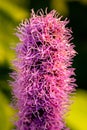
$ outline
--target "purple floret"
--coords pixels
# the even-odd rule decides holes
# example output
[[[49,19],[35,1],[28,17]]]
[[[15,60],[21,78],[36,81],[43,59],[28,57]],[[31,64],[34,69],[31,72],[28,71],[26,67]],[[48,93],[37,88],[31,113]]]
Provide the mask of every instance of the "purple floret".
[[[16,123],[17,130],[67,130],[64,119],[64,116],[67,110],[67,108],[70,103],[70,97],[71,93],[75,90],[75,86],[76,86],[74,77],[72,77],[76,74],[74,72],[74,68],[72,68],[72,60],[73,58],[76,54],[73,43],[71,41],[72,37],[71,35],[72,31],[66,27],[66,26],[68,22],[66,19],[63,21],[60,16],[59,17],[55,10],[52,10],[49,14],[45,14],[40,10],[38,14],[35,14],[33,10],[32,9],[31,17],[29,20],[27,19],[23,22],[20,25],[17,29],[17,35],[20,41],[16,48],[16,60],[14,61],[15,71],[10,75],[13,77],[14,81],[10,82],[13,87],[13,93],[15,97],[16,101],[15,105],[18,110],[18,119]]]

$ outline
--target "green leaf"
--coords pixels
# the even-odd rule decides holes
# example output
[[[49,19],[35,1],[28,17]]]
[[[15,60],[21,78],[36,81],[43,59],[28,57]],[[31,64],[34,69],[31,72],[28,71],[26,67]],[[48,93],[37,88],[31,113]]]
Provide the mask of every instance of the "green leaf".
[[[11,130],[13,126],[13,119],[12,118],[14,114],[14,111],[11,107],[8,101],[4,95],[0,92],[0,130]]]
[[[71,106],[69,114],[69,116],[67,116],[66,120],[69,125],[70,127],[71,125],[72,130],[87,130],[87,92],[82,90],[78,90],[73,100],[74,100],[74,102]]]
[[[22,8],[11,2],[7,0],[3,0],[5,1],[0,1],[0,9],[4,11],[11,16],[14,20],[19,21],[24,18],[28,15],[28,12]]]
[[[27,10],[26,10],[19,6],[8,0],[4,0],[4,1],[1,0],[0,3],[0,64],[3,64],[6,60],[9,64],[13,58],[14,60],[14,54],[12,49],[10,48],[12,47],[16,46],[15,45],[18,41],[18,40],[14,34],[15,32],[15,30],[14,30],[20,21],[24,19],[29,16]]]

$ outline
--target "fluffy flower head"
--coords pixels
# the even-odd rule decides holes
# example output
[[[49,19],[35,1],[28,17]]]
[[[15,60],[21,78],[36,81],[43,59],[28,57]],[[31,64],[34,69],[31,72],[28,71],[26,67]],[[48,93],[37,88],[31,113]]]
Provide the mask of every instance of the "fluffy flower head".
[[[74,49],[74,45],[71,41],[72,37],[71,35],[72,31],[66,27],[67,23],[68,23],[67,19],[63,20],[62,19],[56,12],[57,11],[53,10],[49,13],[44,14],[42,10],[38,11],[36,15],[32,9],[31,17],[29,20],[27,19],[23,22],[20,25],[17,29],[17,35],[21,42],[17,45],[16,49],[17,57],[15,61],[14,60],[14,64],[16,68],[15,72],[12,73],[12,76],[15,80],[11,83],[13,87],[13,92],[17,100],[16,107],[17,105],[18,110],[18,114],[19,118],[16,124],[18,130],[65,130],[66,128],[63,118],[64,115],[70,102],[69,101],[70,94],[74,91],[75,85],[75,79],[73,78],[74,72],[74,68],[72,68],[72,60],[76,53]]]

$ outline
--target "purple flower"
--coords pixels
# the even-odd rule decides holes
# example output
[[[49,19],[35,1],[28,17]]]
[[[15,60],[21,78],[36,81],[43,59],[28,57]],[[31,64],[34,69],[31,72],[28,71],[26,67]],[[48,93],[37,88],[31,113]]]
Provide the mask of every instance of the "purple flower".
[[[16,60],[14,61],[15,71],[10,75],[13,77],[14,81],[10,82],[13,87],[13,91],[16,101],[15,107],[16,106],[18,110],[18,120],[16,123],[17,130],[63,130],[67,129],[66,126],[64,119],[64,116],[67,110],[67,108],[70,103],[70,97],[71,93],[75,90],[75,85],[76,87],[74,76],[74,68],[72,68],[72,60],[73,58],[76,54],[73,43],[71,41],[72,37],[71,35],[72,31],[66,27],[66,26],[68,22],[66,18],[64,21],[60,19],[63,18],[59,16],[55,10],[53,10],[49,13],[44,14],[42,10],[40,10],[36,15],[32,9],[31,17],[29,20],[27,19],[23,22],[20,25],[17,29],[17,35],[21,42],[17,45],[16,50]]]

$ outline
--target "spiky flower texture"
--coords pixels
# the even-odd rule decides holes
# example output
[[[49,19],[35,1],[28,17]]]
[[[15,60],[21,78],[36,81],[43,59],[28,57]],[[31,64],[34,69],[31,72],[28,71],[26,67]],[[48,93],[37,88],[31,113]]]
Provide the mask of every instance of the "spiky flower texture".
[[[72,69],[72,60],[73,58],[76,54],[73,43],[71,41],[72,37],[71,32],[72,34],[72,31],[66,27],[67,23],[68,23],[67,19],[63,20],[62,21],[62,17],[59,16],[55,10],[53,10],[49,13],[44,14],[42,10],[38,11],[37,15],[36,13],[35,15],[34,10],[32,10],[31,17],[28,21],[28,19],[21,23],[19,27],[17,29],[17,35],[21,42],[17,45],[16,49],[17,57],[15,61],[14,62],[16,69],[11,75],[13,77],[14,81],[12,81],[13,91],[14,94],[16,99],[16,106],[18,109],[18,115],[19,119],[16,123],[17,130],[67,130],[66,125],[64,121],[64,116],[67,109],[67,107],[70,103],[70,97],[71,93],[75,90],[75,80],[73,76],[74,74],[75,76],[74,69],[73,67]]]

